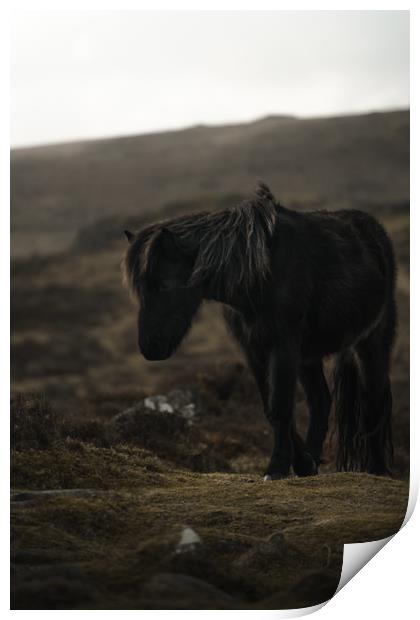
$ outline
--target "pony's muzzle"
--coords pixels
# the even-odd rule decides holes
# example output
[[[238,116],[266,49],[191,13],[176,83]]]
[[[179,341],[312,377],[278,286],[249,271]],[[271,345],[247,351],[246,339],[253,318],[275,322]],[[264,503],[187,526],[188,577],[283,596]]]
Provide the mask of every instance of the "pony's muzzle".
[[[139,350],[141,355],[148,361],[162,361],[168,359],[171,355],[172,351],[167,347],[165,349],[157,346],[145,346],[139,343]]]

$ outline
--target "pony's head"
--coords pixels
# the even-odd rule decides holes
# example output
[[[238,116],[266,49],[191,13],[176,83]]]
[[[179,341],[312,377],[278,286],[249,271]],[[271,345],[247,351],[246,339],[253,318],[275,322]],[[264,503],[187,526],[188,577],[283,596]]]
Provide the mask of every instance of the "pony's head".
[[[184,247],[174,234],[165,227],[153,226],[137,234],[125,231],[130,244],[126,255],[125,266],[126,276],[139,301],[138,324],[138,344],[141,354],[148,360],[154,361],[167,359],[174,353],[189,329],[202,299],[202,292],[199,285],[191,283],[191,276],[194,266],[194,255]]]
[[[186,334],[203,298],[220,301],[242,311],[246,308],[255,310],[261,296],[261,291],[270,275],[270,254],[269,243],[275,228],[278,206],[268,187],[261,182],[253,199],[222,211],[197,213],[176,218],[148,226],[136,234],[125,231],[129,242],[124,267],[126,280],[139,301],[138,330],[138,340],[140,351],[147,360],[163,360],[171,356]]]

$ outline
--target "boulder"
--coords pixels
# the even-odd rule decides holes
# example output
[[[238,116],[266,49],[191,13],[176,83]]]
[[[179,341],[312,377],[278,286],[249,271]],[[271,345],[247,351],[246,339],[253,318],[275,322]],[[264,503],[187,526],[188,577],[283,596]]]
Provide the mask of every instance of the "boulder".
[[[158,573],[145,585],[142,593],[144,597],[150,601],[155,609],[235,609],[235,601],[232,597],[213,585],[195,577],[184,574],[162,573]]]

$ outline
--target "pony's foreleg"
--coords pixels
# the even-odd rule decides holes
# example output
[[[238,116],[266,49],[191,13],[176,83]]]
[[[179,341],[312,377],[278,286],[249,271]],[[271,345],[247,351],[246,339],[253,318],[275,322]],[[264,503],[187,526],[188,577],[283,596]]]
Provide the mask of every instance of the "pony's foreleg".
[[[281,477],[288,474],[292,462],[295,473],[300,476],[310,475],[316,472],[316,466],[310,454],[306,452],[304,443],[295,428],[293,422],[294,395],[296,382],[297,364],[294,360],[296,356],[291,353],[283,358],[271,349],[272,334],[267,335],[261,327],[253,331],[244,322],[240,314],[225,307],[224,312],[225,319],[231,332],[243,349],[259,390],[265,414],[273,428],[275,437],[273,455],[265,477],[272,478]],[[287,387],[291,392],[289,411],[285,410],[289,420],[284,426],[280,421],[283,411],[283,400],[285,393],[282,386],[285,376],[282,370],[282,365],[291,369],[291,381],[286,381]],[[282,441],[287,444],[286,451],[291,453],[286,457],[288,463],[283,466],[278,463],[281,452]],[[283,355],[288,348],[283,346],[278,349]]]
[[[305,393],[309,409],[310,418],[306,442],[306,448],[313,457],[317,465],[320,465],[323,445],[328,429],[328,425],[331,406],[331,395],[324,374],[322,360],[310,364],[302,365],[299,372],[299,378]]]
[[[268,405],[268,378],[267,374],[268,368],[268,356],[266,351],[257,346],[248,345],[244,350],[248,363],[250,369],[257,384],[264,410],[266,413]]]
[[[254,346],[248,346],[245,350],[246,355],[249,366],[253,374],[259,390],[265,414],[270,420],[269,409],[269,382],[268,378],[269,356],[266,349],[254,342]],[[316,465],[310,455],[306,452],[305,445],[292,423],[291,435],[293,446],[293,455],[292,462],[295,473],[300,476],[313,475],[316,471]]]
[[[292,427],[292,436],[294,449],[293,462],[293,468],[296,475],[301,476],[308,476],[318,474],[318,467],[311,453],[307,449],[305,444],[293,424]]]
[[[285,477],[289,474],[290,468],[293,462],[295,468],[299,469],[299,464],[302,459],[302,471],[300,475],[307,473],[313,473],[311,461],[311,472],[306,472],[304,458],[300,459],[302,443],[295,429],[293,419],[295,394],[297,379],[298,359],[297,348],[285,341],[279,346],[275,346],[270,355],[268,369],[268,394],[266,414],[273,428],[274,434],[274,447],[270,462],[265,474],[266,479],[273,479]]]

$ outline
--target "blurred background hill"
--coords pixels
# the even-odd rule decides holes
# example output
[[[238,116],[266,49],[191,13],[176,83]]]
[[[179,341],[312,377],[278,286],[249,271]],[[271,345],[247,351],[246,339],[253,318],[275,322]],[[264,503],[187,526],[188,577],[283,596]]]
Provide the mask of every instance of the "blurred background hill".
[[[248,196],[259,178],[265,179],[283,204],[298,208],[341,208],[349,206],[382,210],[408,204],[409,116],[408,110],[344,117],[309,119],[279,116],[271,116],[251,123],[225,126],[199,126],[177,131],[129,137],[62,144],[40,147],[14,149],[11,156],[12,250],[14,257],[67,250],[77,237],[78,246],[88,249],[91,242],[97,248],[114,234],[119,235],[120,222],[127,216],[140,226],[142,218],[175,214],[184,209],[213,208],[235,202]]]

